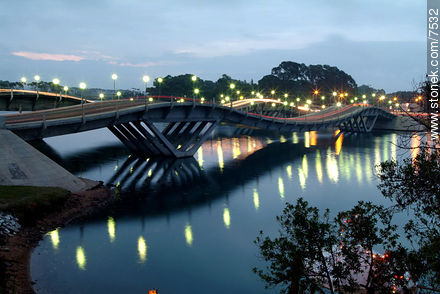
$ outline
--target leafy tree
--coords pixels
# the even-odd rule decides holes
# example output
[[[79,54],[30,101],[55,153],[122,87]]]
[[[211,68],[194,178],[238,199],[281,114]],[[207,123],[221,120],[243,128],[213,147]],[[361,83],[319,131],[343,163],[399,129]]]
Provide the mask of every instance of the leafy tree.
[[[379,188],[384,196],[392,200],[395,204],[393,208],[397,212],[406,210],[414,213],[414,218],[406,224],[405,229],[408,239],[418,246],[418,250],[411,253],[414,256],[418,256],[419,261],[424,265],[414,267],[411,272],[413,278],[422,283],[427,283],[435,287],[440,288],[440,250],[440,210],[440,150],[436,149],[422,148],[420,153],[414,160],[406,159],[400,162],[394,161],[388,161],[380,164],[379,177],[381,181]]]
[[[261,254],[265,261],[270,263],[266,271],[254,267],[253,271],[270,286],[281,285],[285,287],[284,291],[287,293],[299,293],[301,282],[303,286],[314,286],[324,283],[332,285],[331,274],[329,261],[334,260],[326,256],[326,252],[332,252],[333,245],[336,243],[336,237],[332,232],[331,225],[329,222],[329,211],[327,210],[322,218],[319,216],[319,212],[317,208],[308,206],[310,205],[300,197],[295,205],[287,203],[282,215],[276,217],[281,227],[280,236],[272,240],[268,237],[263,237],[263,232],[261,231],[255,242],[260,248]],[[319,259],[319,267],[316,266]]]
[[[391,215],[381,206],[374,205],[368,202],[360,202],[351,210],[339,213],[335,220],[330,220],[328,209],[321,217],[316,207],[311,207],[300,197],[295,205],[287,203],[282,215],[276,218],[281,227],[280,236],[274,239],[264,237],[262,231],[254,243],[260,248],[260,253],[264,260],[269,263],[265,269],[254,268],[254,272],[265,281],[267,287],[278,285],[284,286],[283,291],[290,294],[299,293],[306,288],[310,288],[312,293],[324,286],[328,287],[331,293],[344,291],[353,292],[363,288],[369,293],[391,293],[395,287],[407,287],[408,281],[403,277],[408,268],[406,261],[409,255],[405,249],[397,244],[396,226],[391,224]],[[382,250],[384,254],[377,254],[377,250]]]

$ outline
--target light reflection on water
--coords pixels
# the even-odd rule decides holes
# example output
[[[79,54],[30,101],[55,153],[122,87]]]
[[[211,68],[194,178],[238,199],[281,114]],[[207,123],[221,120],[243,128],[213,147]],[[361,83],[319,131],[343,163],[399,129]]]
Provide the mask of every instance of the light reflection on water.
[[[374,166],[385,158],[396,158],[399,151],[393,143],[397,142],[397,134],[349,136],[307,132],[271,136],[218,136],[204,143],[192,159],[175,160],[131,157],[121,144],[91,148],[76,153],[63,151],[63,142],[49,139],[46,153],[52,149],[50,156],[60,162],[73,173],[117,185],[121,200],[104,212],[94,217],[49,233],[32,255],[32,277],[37,280],[36,293],[119,293],[123,292],[144,293],[150,288],[158,288],[164,293],[210,293],[238,292],[273,293],[264,289],[264,285],[250,270],[260,263],[253,241],[261,229],[270,234],[276,233],[278,229],[275,216],[280,214],[286,202],[294,202],[300,195],[321,209],[330,208],[335,215],[339,210],[351,208],[358,200],[385,202],[376,187],[377,183]]]

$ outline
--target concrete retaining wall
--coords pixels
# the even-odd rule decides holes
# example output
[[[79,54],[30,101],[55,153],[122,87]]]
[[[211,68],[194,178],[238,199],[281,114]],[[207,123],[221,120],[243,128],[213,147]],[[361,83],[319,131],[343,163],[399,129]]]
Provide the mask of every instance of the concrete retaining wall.
[[[86,189],[87,185],[84,181],[73,175],[27,143],[9,130],[0,129],[0,185],[15,185],[38,186],[43,186],[60,187],[68,190],[74,192]]]

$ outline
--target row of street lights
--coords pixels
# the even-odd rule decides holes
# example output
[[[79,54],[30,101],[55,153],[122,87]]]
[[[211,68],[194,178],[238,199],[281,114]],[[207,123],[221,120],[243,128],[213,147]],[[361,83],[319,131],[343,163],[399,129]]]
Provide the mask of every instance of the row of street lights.
[[[220,95],[221,103],[223,104],[227,102],[233,103],[231,98],[234,93],[234,89],[236,89],[236,85],[230,82],[229,87],[231,91],[231,97],[227,95],[226,97],[222,94]],[[112,99],[116,96],[118,100],[122,94],[120,91],[116,91],[116,80],[118,79],[118,75],[114,72],[111,76],[113,83],[114,89]],[[343,92],[339,93],[335,91],[332,94],[334,98],[339,97],[337,104],[339,107],[343,99],[348,97],[348,92]],[[150,81],[150,77],[148,75],[144,75],[142,79],[145,84],[145,92],[147,95],[148,87],[148,82]],[[81,95],[82,103],[84,103],[83,98],[83,93],[87,86],[85,82],[80,82],[79,87],[81,90]],[[39,83],[41,79],[40,75],[35,75],[34,79],[36,83],[37,96],[39,89]],[[251,95],[256,95],[257,98],[264,98],[263,94],[253,91],[252,90]],[[60,81],[57,77],[52,80],[52,83],[56,86],[60,85]],[[163,77],[160,77],[156,79],[159,84],[159,92],[163,81]],[[195,74],[191,78],[192,82],[196,85],[198,78]],[[194,88],[194,93],[197,98],[200,93],[200,88]],[[244,97],[243,95],[239,96],[241,92],[240,90],[236,90],[237,98],[242,100]],[[369,102],[366,100],[367,96],[363,93],[362,97],[364,105]],[[325,96],[321,96],[322,103],[322,108],[325,108],[324,101],[326,98]],[[25,85],[27,81],[27,77],[22,77],[21,82]],[[385,95],[379,96],[379,107],[381,101],[385,99]],[[100,93],[99,97],[102,102],[105,96],[104,93]],[[355,97],[349,101],[354,104],[359,99]],[[318,96],[319,92],[317,89],[313,91],[314,96]],[[63,89],[66,95],[69,89],[66,85]],[[276,98],[274,96],[276,92],[275,90],[271,90],[272,98]],[[306,100],[307,105],[311,105],[311,99]],[[288,93],[284,93],[284,98],[287,99],[289,97]],[[372,98],[376,97],[376,93],[372,93]],[[301,99],[296,97],[296,101],[299,103]],[[391,100],[387,103],[391,105],[393,102]],[[292,101],[289,105],[293,106],[295,105]],[[285,105],[289,102],[285,101]],[[396,107],[400,104],[396,103]],[[397,99],[395,96],[395,103]],[[161,95],[160,91],[158,95]],[[201,100],[204,100],[203,96]]]

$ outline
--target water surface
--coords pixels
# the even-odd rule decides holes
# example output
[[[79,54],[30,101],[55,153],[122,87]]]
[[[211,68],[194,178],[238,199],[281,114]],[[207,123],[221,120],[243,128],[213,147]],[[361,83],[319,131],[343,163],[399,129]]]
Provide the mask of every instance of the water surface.
[[[263,264],[253,243],[260,230],[274,236],[279,228],[274,217],[280,214],[286,202],[294,202],[300,196],[321,209],[329,208],[334,216],[340,210],[349,209],[359,200],[388,204],[378,191],[374,165],[400,155],[396,146],[398,134],[368,134],[334,137],[335,133],[320,133],[314,132],[279,134],[255,133],[249,136],[245,130],[223,128],[200,147],[193,159],[176,160],[133,157],[107,130],[102,130],[48,139],[39,148],[76,175],[115,185],[118,199],[114,205],[90,218],[53,231],[42,240],[32,255],[31,271],[37,293],[148,293],[148,289],[157,288],[163,293],[276,293],[277,289],[264,290],[264,284],[252,272],[252,268]]]

